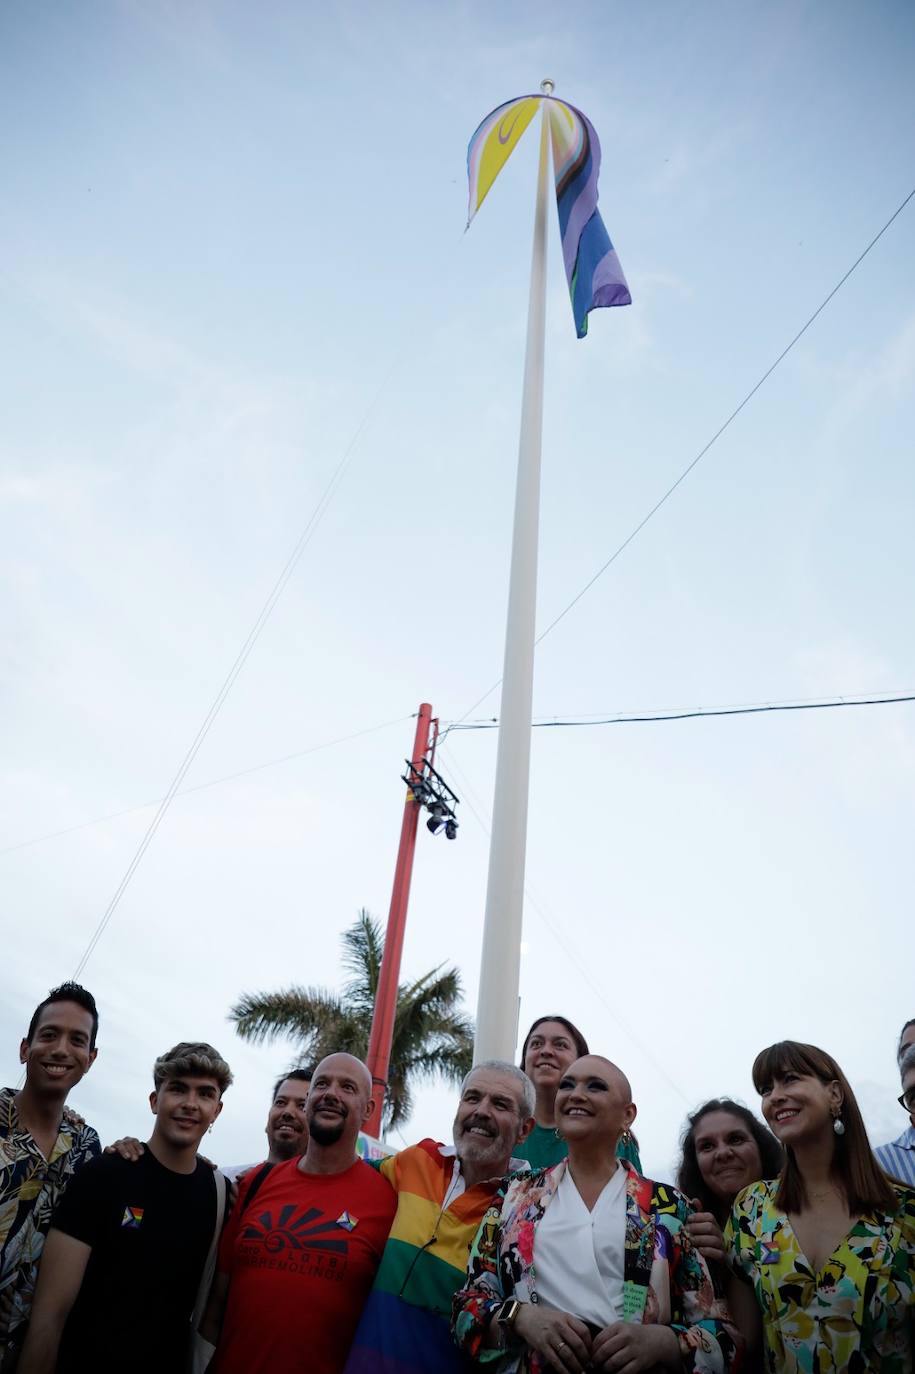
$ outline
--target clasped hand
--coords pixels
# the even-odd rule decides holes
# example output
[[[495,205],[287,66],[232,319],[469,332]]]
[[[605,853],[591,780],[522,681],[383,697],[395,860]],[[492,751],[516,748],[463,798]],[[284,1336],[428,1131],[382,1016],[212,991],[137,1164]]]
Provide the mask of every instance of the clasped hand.
[[[694,1248],[709,1262],[726,1263],[727,1257],[722,1229],[712,1214],[702,1210],[696,1210],[691,1212],[686,1224],[686,1232]],[[692,1208],[701,1209],[702,1205],[700,1200],[692,1199]]]
[[[519,1338],[540,1354],[546,1363],[562,1374],[583,1374],[587,1371],[610,1371],[614,1374],[637,1374],[663,1364],[675,1368],[680,1365],[679,1346],[676,1336],[668,1327],[649,1324],[614,1323],[592,1336],[586,1323],[575,1316],[541,1305],[525,1303],[520,1308],[513,1327]]]

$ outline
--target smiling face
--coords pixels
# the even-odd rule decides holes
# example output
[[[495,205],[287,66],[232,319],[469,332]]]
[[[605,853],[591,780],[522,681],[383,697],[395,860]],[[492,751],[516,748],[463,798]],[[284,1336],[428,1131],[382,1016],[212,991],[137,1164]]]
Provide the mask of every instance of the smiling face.
[[[150,1106],[157,1119],[153,1136],[174,1150],[196,1153],[201,1138],[222,1111],[220,1083],[215,1077],[186,1075],[166,1078],[157,1089],[150,1094]]]
[[[513,1148],[529,1131],[532,1121],[525,1120],[519,1080],[497,1070],[482,1067],[472,1071],[465,1082],[453,1127],[453,1138],[456,1151],[463,1165],[470,1165],[475,1173],[496,1177],[506,1172]]]
[[[306,1118],[309,1135],[320,1146],[332,1145],[342,1140],[351,1141],[354,1152],[358,1133],[372,1110],[371,1091],[371,1079],[365,1065],[353,1056],[344,1053],[327,1056],[317,1067],[311,1083],[306,1109]]]
[[[694,1144],[699,1171],[707,1187],[714,1196],[729,1205],[743,1188],[762,1178],[763,1168],[759,1149],[750,1131],[740,1118],[727,1111],[710,1111],[703,1115],[694,1127]]]
[[[606,1140],[608,1149],[614,1150],[619,1137],[634,1121],[637,1109],[631,1100],[631,1089],[625,1076],[616,1066],[599,1056],[588,1055],[574,1061],[564,1073],[560,1081],[555,1104],[557,1128],[572,1148],[576,1142],[585,1142],[597,1139]]]
[[[280,1083],[269,1112],[266,1128],[271,1160],[275,1162],[282,1162],[303,1153],[307,1146],[308,1133],[306,1113],[309,1084],[306,1080],[288,1079]]]
[[[568,1029],[559,1021],[545,1021],[538,1024],[528,1039],[524,1060],[524,1070],[538,1091],[549,1090],[555,1091],[564,1072],[577,1058],[577,1050]]]
[[[94,1062],[97,1052],[90,1047],[94,1022],[89,1011],[76,1003],[61,1000],[45,1006],[40,1013],[30,1041],[23,1039],[20,1048],[20,1062],[26,1066],[26,1080],[31,1091],[63,1098],[78,1083]]]
[[[833,1112],[843,1104],[840,1084],[835,1079],[825,1084],[816,1076],[785,1068],[779,1073],[774,1073],[771,1080],[760,1084],[763,1116],[772,1131],[785,1146],[824,1137],[833,1130]]]

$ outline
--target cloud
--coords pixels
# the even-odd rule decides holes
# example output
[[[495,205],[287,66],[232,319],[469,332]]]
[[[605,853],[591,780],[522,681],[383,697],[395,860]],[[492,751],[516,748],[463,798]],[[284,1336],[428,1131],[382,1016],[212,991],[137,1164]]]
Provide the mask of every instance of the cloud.
[[[825,444],[836,444],[852,422],[875,407],[909,400],[915,382],[915,313],[909,315],[879,349],[866,351],[863,345],[857,345],[836,361],[824,358],[812,343],[798,351],[796,366],[802,378],[823,385],[830,385],[837,399],[826,418],[822,437]],[[824,335],[825,347],[830,343],[832,336]]]
[[[182,55],[211,70],[225,72],[231,68],[229,43],[218,21],[225,7],[211,0],[115,0],[121,13],[139,29],[146,29]]]

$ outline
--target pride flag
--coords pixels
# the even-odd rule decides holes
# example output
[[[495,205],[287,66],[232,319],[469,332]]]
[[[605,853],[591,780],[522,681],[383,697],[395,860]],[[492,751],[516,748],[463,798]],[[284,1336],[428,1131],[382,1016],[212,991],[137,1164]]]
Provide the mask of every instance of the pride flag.
[[[468,145],[469,226],[497,176],[543,101],[547,102],[562,250],[578,338],[586,336],[589,311],[595,308],[631,304],[631,296],[616,253],[597,208],[597,186],[601,156],[599,140],[589,120],[578,109],[549,95],[528,95],[509,101],[493,110],[480,124]]]

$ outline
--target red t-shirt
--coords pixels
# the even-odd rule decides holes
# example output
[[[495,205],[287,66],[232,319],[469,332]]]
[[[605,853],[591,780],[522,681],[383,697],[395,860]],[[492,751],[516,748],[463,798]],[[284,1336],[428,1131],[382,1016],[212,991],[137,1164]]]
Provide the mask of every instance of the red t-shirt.
[[[340,1374],[393,1221],[397,1199],[393,1189],[377,1171],[360,1160],[341,1173],[324,1175],[303,1172],[295,1159],[272,1167],[248,1210],[246,1200],[256,1169],[245,1178],[221,1240],[217,1269],[230,1277],[228,1299],[213,1370],[217,1374]]]

